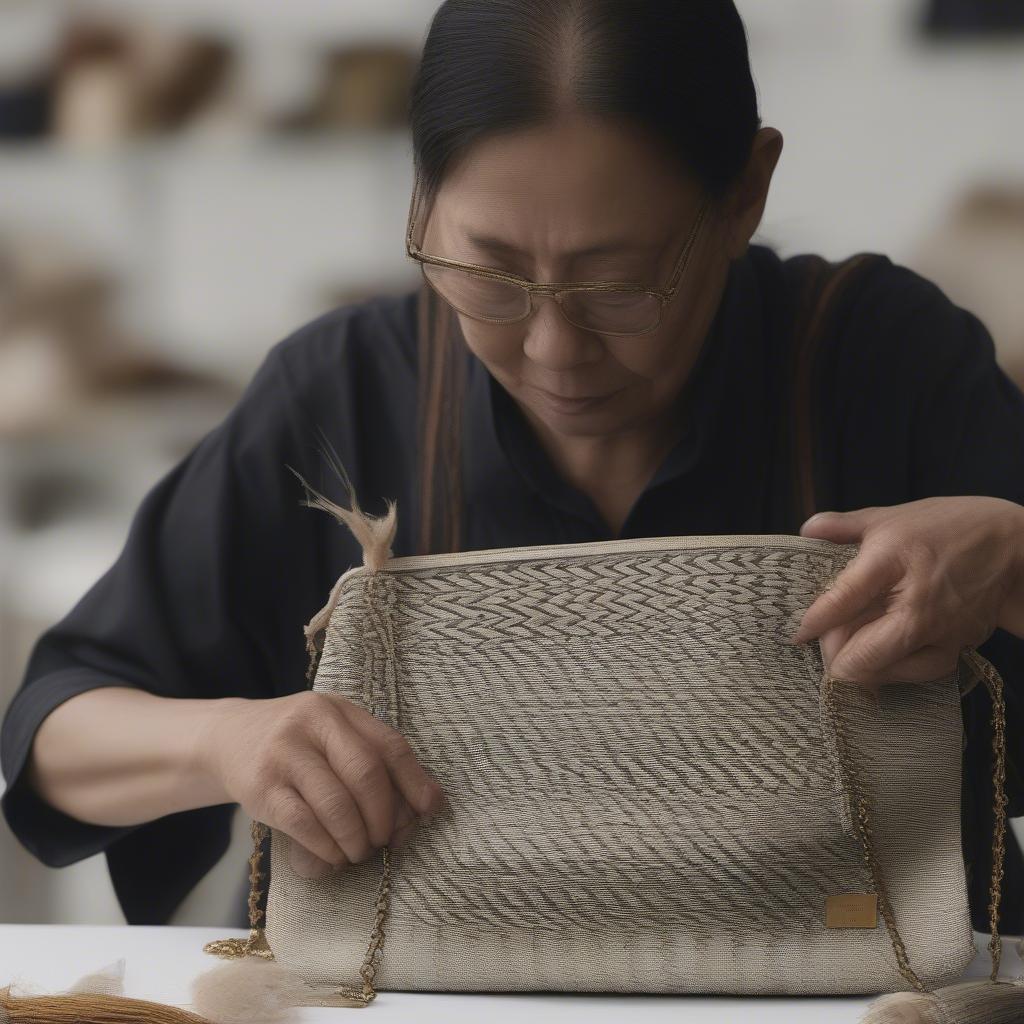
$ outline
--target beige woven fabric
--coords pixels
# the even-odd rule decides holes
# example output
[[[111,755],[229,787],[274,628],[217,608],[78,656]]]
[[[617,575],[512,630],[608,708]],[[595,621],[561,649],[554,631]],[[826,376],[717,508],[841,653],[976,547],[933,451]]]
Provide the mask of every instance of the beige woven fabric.
[[[873,992],[905,989],[881,916],[875,929],[826,928],[826,896],[873,890],[843,790],[835,737],[822,701],[820,651],[816,643],[794,647],[785,642],[806,609],[856,552],[856,547],[788,535],[720,536],[603,542],[393,559],[377,574],[362,568],[345,573],[313,686],[363,705],[401,731],[447,792],[453,812],[423,828],[393,858],[391,911],[375,984],[382,990],[574,990],[772,994]],[[929,987],[957,980],[974,955],[960,839],[961,717],[954,675],[930,685],[887,685],[877,698],[859,686],[839,685],[840,708],[863,787],[871,798],[877,853],[911,966]],[[314,983],[358,984],[380,873],[380,858],[323,880],[305,880],[290,870],[287,835],[273,830],[266,935],[276,958]]]

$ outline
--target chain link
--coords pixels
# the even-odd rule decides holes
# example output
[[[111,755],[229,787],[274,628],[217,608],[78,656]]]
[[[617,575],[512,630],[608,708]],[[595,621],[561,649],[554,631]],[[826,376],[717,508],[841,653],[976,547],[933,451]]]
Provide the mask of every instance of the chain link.
[[[996,982],[1000,970],[1002,943],[998,929],[999,911],[1004,864],[1007,798],[1005,792],[1005,709],[1002,678],[994,666],[971,647],[961,650],[961,657],[986,685],[992,702],[993,805],[992,873],[990,887],[989,916],[991,936],[989,946],[992,962],[990,980]],[[928,991],[910,965],[905,946],[896,924],[875,849],[868,798],[861,790],[858,777],[854,771],[844,726],[838,711],[835,682],[844,682],[825,669],[822,686],[836,738],[843,780],[854,811],[855,829],[861,842],[864,860],[872,880],[900,973],[916,992]]]
[[[267,942],[264,928],[260,926],[264,915],[259,906],[261,891],[260,881],[264,876],[261,867],[263,841],[270,832],[266,824],[253,820],[251,826],[253,850],[249,858],[250,865],[248,906],[250,926],[249,936],[245,939],[230,938],[211,941],[203,945],[204,952],[225,959],[235,959],[251,955],[273,960],[273,953]],[[386,846],[380,849],[382,867],[369,942],[359,973],[362,983],[361,987],[342,986],[335,990],[336,995],[349,1001],[349,1005],[356,1007],[367,1006],[376,996],[374,982],[385,937],[385,926],[390,910],[391,872],[391,850]]]
[[[998,930],[1002,884],[1004,871],[1008,800],[1005,792],[1006,754],[1004,681],[995,666],[972,648],[968,647],[962,651],[962,656],[986,686],[991,700],[993,783],[993,823],[992,868],[989,897],[990,940],[988,945],[992,962],[990,980],[996,981],[1001,963],[1002,940]]]

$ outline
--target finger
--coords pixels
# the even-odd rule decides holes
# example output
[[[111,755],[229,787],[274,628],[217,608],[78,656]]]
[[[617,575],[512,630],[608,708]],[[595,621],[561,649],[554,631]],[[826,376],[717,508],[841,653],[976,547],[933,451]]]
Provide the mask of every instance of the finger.
[[[867,673],[861,672],[854,678],[848,673],[838,671],[830,667],[834,675],[846,680],[871,686],[876,689],[880,686],[897,683],[922,683],[933,682],[947,677],[955,672],[956,654],[951,654],[948,649],[931,645],[922,648],[908,657],[888,666],[884,670]]]
[[[888,677],[890,681],[913,681],[893,679],[890,673],[893,666],[912,658],[921,670],[939,666],[939,670],[931,679],[943,674],[943,655],[921,655],[930,648],[934,651],[941,650],[916,622],[908,608],[897,608],[858,629],[836,654],[831,669],[834,674],[854,679]]]
[[[393,782],[381,756],[375,747],[364,739],[355,728],[332,730],[325,740],[324,752],[331,771],[342,781],[358,807],[368,839],[374,848],[385,845],[393,827],[395,794]]]
[[[362,708],[350,704],[345,707],[346,716],[353,727],[380,751],[388,772],[402,795],[417,814],[424,815],[437,813],[443,805],[445,795],[443,789],[421,765],[408,741],[398,732]]]
[[[922,683],[938,681],[955,673],[960,654],[944,646],[928,645],[906,658],[886,668],[887,682],[901,682]]]
[[[292,840],[290,844],[289,859],[291,865],[296,874],[308,879],[317,879],[325,877],[335,870],[335,866],[324,861],[308,850],[296,841]]]
[[[350,863],[358,863],[369,857],[373,850],[361,810],[356,800],[325,760],[317,758],[304,762],[294,769],[293,784]]]
[[[395,847],[402,845],[407,839],[417,824],[417,815],[404,798],[399,794],[396,800],[396,811],[394,827],[388,841],[388,846]]]
[[[415,822],[417,816],[415,812],[402,795],[398,794],[396,798],[394,826],[398,827]]]
[[[836,577],[831,586],[820,595],[805,612],[798,628],[791,638],[791,643],[803,643],[820,636],[826,631],[837,627],[861,614],[888,589],[897,582],[903,570],[890,553],[862,551],[852,559]]]
[[[389,847],[398,848],[405,844],[415,828],[415,822],[410,822],[395,831],[389,841]]]
[[[818,639],[823,658],[826,664],[831,664],[832,660],[856,632],[863,626],[887,613],[885,600],[880,596],[875,599],[857,615],[838,626],[824,631]]]
[[[341,863],[345,856],[300,793],[290,785],[277,787],[268,800],[265,820],[267,824],[282,831],[322,860],[331,864]]]
[[[830,540],[836,543],[856,543],[861,540],[865,531],[875,517],[876,507],[867,507],[862,509],[845,512],[825,511],[810,517],[801,527],[800,532],[801,536]]]

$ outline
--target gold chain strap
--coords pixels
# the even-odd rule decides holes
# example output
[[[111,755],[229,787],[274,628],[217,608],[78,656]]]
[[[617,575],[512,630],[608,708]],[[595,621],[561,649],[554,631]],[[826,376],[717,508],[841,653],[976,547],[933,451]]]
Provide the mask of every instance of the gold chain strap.
[[[1004,865],[1007,799],[1005,793],[1005,704],[1003,694],[1003,681],[997,669],[974,649],[967,647],[961,653],[961,657],[986,685],[992,701],[993,801],[994,815],[989,913],[991,935],[989,945],[992,960],[991,981],[996,982],[1000,969],[1002,944],[998,929],[999,909]],[[905,946],[896,924],[875,851],[870,819],[870,805],[853,770],[848,743],[835,698],[835,683],[841,681],[825,669],[822,686],[836,737],[843,780],[853,804],[855,827],[861,842],[865,862],[872,879],[900,973],[916,991],[925,992],[926,988],[909,964]]]
[[[203,945],[204,952],[224,959],[235,959],[250,955],[273,960],[273,953],[266,940],[259,903],[261,891],[260,881],[265,873],[260,871],[263,843],[270,830],[266,824],[253,820],[251,826],[253,850],[249,858],[250,865],[248,906],[250,933],[246,939],[231,938],[211,941]],[[360,968],[361,987],[340,986],[334,994],[350,1001],[347,1005],[362,1007],[369,1005],[376,996],[374,984],[380,954],[385,938],[385,925],[390,911],[391,865],[390,849],[386,846],[381,848],[382,871],[375,904],[374,917],[367,950]]]
[[[994,665],[971,648],[967,648],[961,653],[974,672],[986,685],[992,705],[993,814],[992,868],[989,899],[990,939],[988,947],[992,958],[991,981],[997,980],[1001,960],[1002,942],[998,929],[998,925],[1005,856],[1008,799],[1005,792],[1006,754],[1004,681]]]

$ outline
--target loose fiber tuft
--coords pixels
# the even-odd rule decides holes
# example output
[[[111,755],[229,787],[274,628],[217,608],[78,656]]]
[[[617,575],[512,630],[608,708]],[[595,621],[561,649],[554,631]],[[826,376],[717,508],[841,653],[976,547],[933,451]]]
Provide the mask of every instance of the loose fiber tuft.
[[[862,1018],[861,1024],[947,1024],[939,1004],[930,995],[913,992],[899,992],[882,996],[873,1003]]]
[[[302,978],[271,960],[255,957],[246,957],[222,963],[198,976],[192,982],[193,1008],[214,1024],[284,1024],[295,1019],[294,1009],[308,994],[308,987]]]

